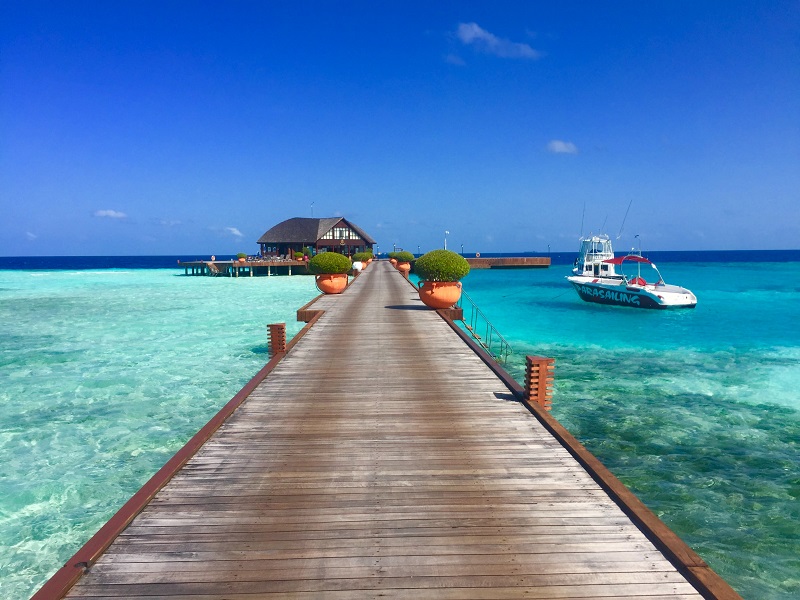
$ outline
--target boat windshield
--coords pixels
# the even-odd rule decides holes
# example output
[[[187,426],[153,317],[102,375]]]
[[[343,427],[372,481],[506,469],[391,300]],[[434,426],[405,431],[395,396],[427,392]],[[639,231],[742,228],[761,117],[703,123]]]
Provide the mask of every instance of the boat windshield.
[[[598,260],[604,260],[609,258],[613,258],[613,251],[610,240],[603,237],[596,236],[582,240],[580,254],[585,257],[587,261]]]

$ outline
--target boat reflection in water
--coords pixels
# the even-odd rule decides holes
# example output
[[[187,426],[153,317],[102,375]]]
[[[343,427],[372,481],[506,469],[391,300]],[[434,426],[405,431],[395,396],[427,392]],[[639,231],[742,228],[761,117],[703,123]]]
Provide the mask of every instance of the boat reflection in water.
[[[622,257],[615,257],[609,237],[605,235],[595,235],[581,239],[580,255],[576,260],[572,276],[566,277],[582,299],[588,302],[642,308],[694,308],[698,300],[691,291],[679,286],[667,284],[654,264],[639,253],[632,253]],[[636,274],[625,274],[623,264],[636,269]],[[647,267],[646,272],[642,274],[642,267]]]

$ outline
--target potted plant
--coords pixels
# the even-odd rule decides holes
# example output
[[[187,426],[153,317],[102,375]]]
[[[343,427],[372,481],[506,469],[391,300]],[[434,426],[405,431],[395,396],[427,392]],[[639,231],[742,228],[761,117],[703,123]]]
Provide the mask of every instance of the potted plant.
[[[411,269],[411,262],[414,261],[414,256],[411,252],[405,251],[399,251],[395,253],[395,258],[397,261],[396,267],[403,275],[407,277]]]
[[[246,262],[246,257],[247,257],[246,253],[241,253],[241,252],[236,255],[239,262]]]
[[[334,252],[323,252],[310,259],[308,263],[308,268],[310,272],[316,275],[316,284],[318,289],[322,292],[328,294],[337,294],[342,292],[346,288],[348,281],[348,272],[352,269],[352,264],[349,258],[341,254]]]
[[[420,278],[418,289],[420,298],[424,304],[432,308],[448,308],[454,305],[459,299],[461,295],[461,285],[460,280],[470,272],[470,266],[466,259],[454,252],[440,249],[428,252],[417,260],[414,267],[415,272]]]
[[[304,253],[300,251],[296,251],[293,255],[295,260],[298,261],[302,261],[304,256]]]
[[[366,252],[358,252],[353,254],[352,258],[353,262],[353,267],[354,271],[360,271],[365,269],[369,263],[370,257],[371,259],[371,254]]]
[[[389,262],[393,265],[391,266],[396,267],[397,263],[396,254],[398,253],[395,251],[391,252],[390,251],[387,255],[389,259]]]

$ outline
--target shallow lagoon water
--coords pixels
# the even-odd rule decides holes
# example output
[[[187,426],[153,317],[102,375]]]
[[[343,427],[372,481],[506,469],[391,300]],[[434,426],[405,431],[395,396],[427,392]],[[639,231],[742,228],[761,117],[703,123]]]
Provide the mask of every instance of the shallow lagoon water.
[[[520,381],[526,354],[543,354],[557,358],[553,414],[747,599],[786,599],[800,596],[800,473],[800,336],[796,333],[800,315],[800,288],[785,283],[799,281],[800,262],[781,263],[659,263],[666,280],[690,287],[700,297],[697,309],[664,312],[584,304],[565,281],[566,265],[542,270],[473,271],[464,281],[465,288],[516,350],[507,367]],[[294,311],[317,294],[311,277],[229,278],[186,277],[174,269],[99,269],[78,271],[0,271],[0,543],[0,597],[27,598],[147,480],[161,465],[255,374],[267,360],[266,323],[285,322],[290,336],[301,328]]]
[[[175,270],[122,270],[90,271],[0,271],[0,487],[0,598],[27,598],[89,538],[100,526],[268,361],[266,324],[286,321],[288,337],[300,330],[294,311],[318,294],[311,277],[213,278],[187,277]]]
[[[564,279],[570,267],[557,265],[545,270],[474,270],[464,281],[464,288],[516,350],[506,366],[519,382],[524,378],[525,354],[538,354],[557,358],[552,414],[747,599],[787,599],[800,597],[800,327],[800,309],[800,263],[659,263],[666,280],[690,288],[699,298],[698,308],[666,311],[604,306],[583,302]]]

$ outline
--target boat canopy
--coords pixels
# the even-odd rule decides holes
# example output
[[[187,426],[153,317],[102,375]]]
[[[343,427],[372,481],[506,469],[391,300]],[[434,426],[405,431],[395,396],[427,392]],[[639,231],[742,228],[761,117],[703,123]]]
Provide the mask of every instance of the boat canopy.
[[[624,261],[636,262],[640,263],[653,264],[651,261],[643,257],[636,255],[627,255],[627,256],[611,258],[603,261],[604,263],[608,263],[616,265],[621,265]]]

